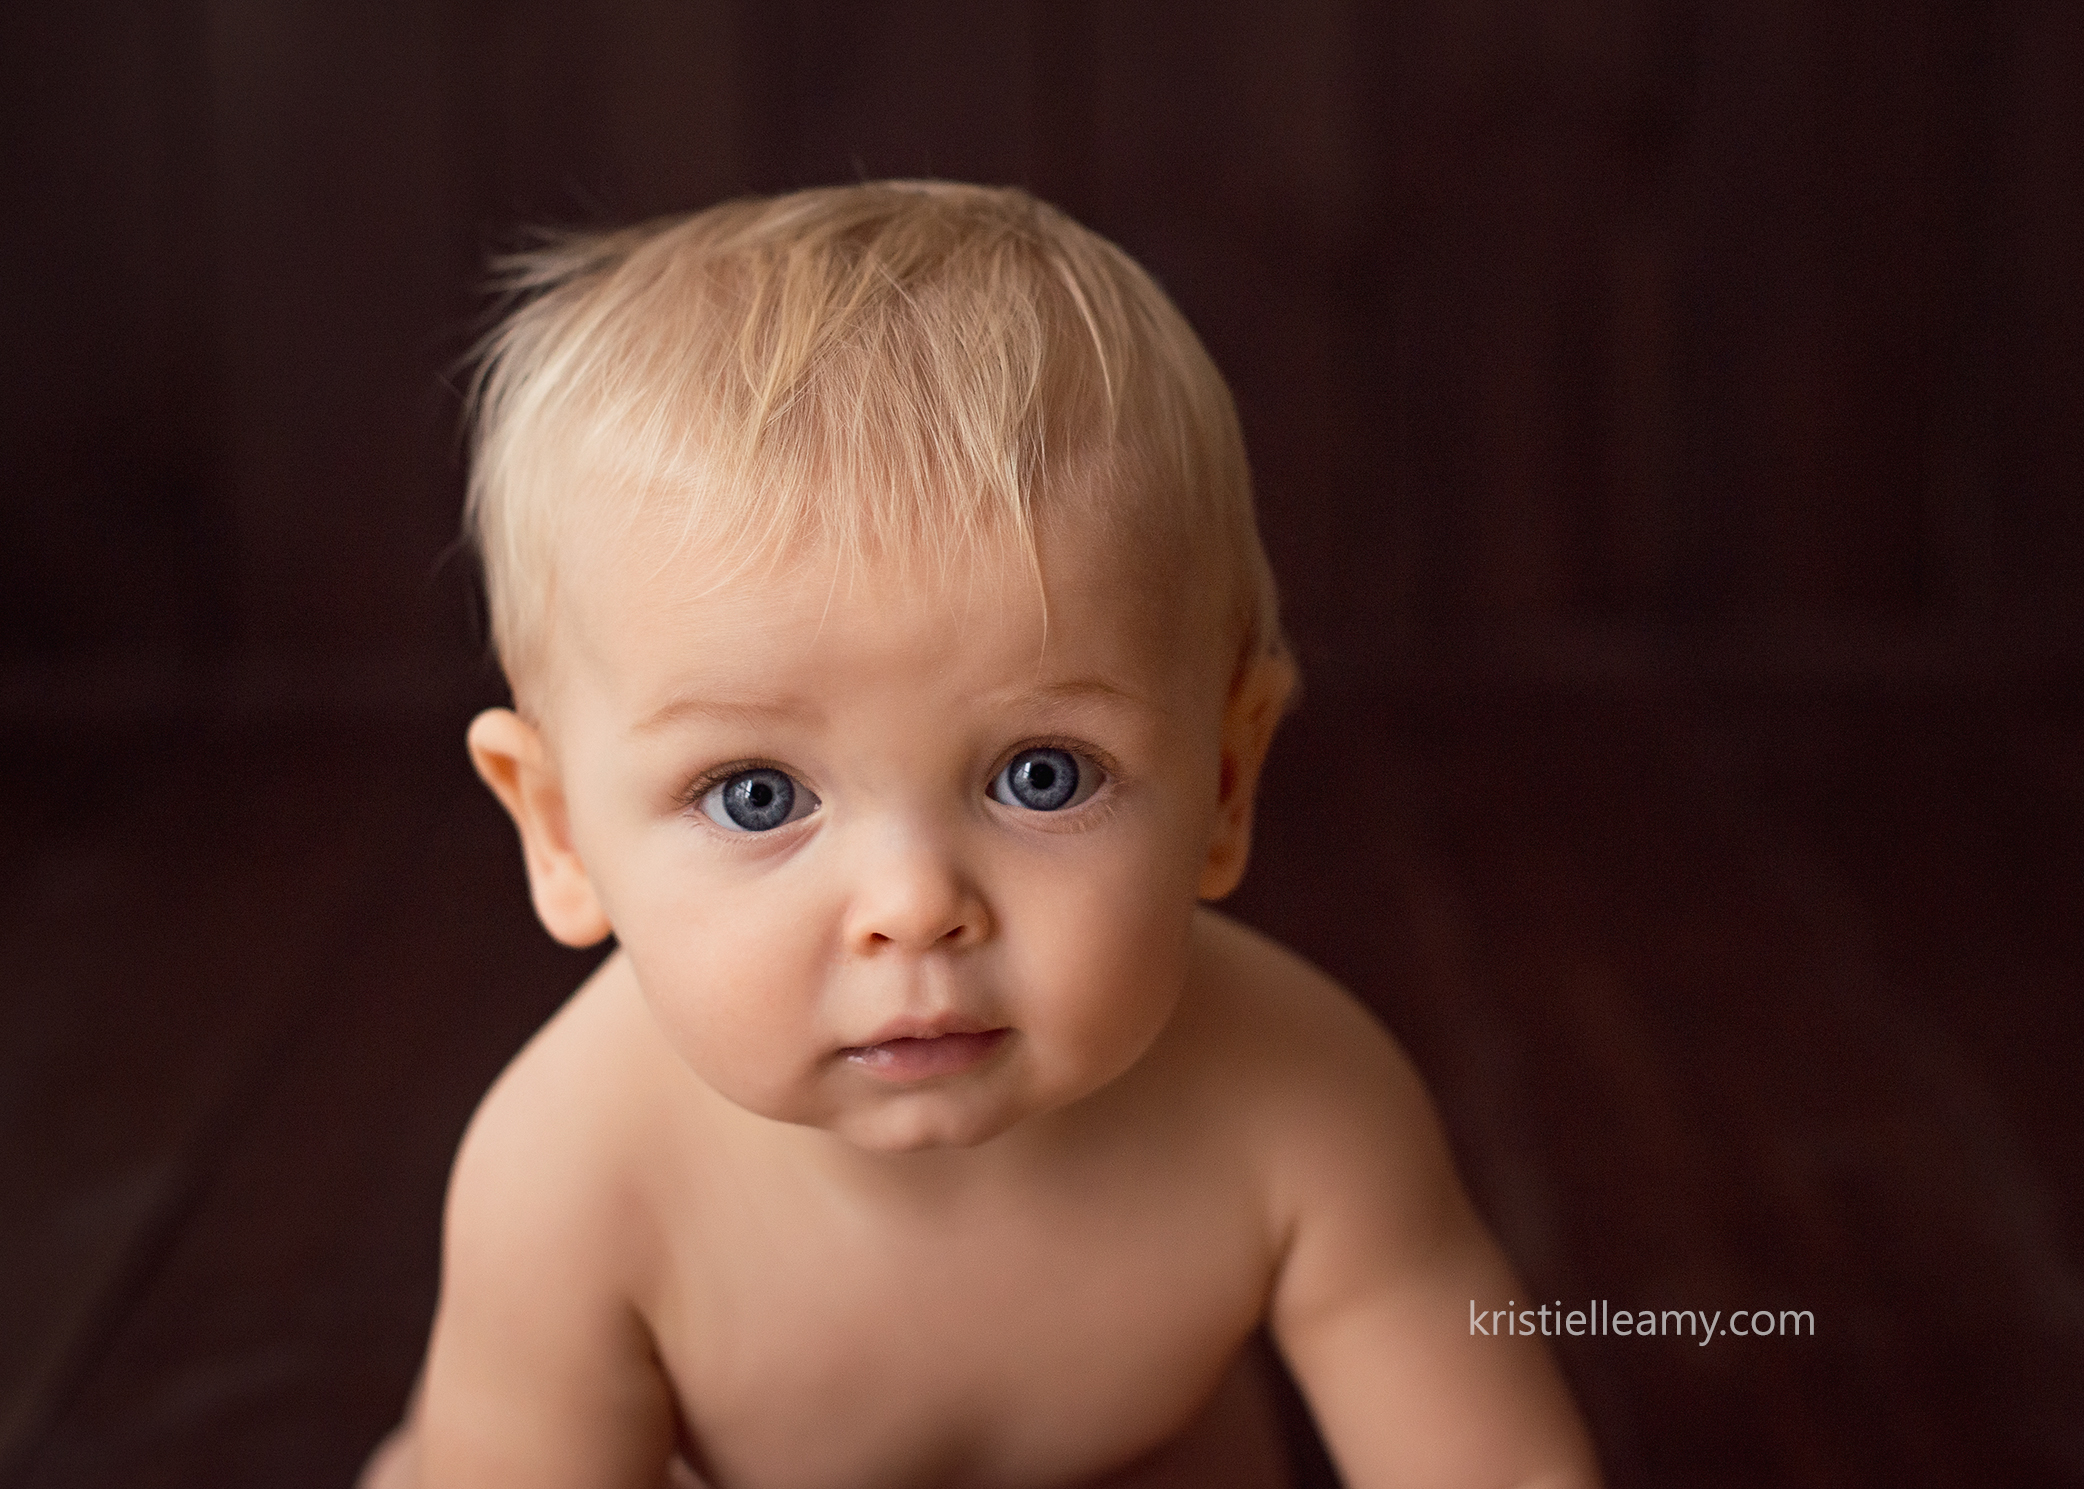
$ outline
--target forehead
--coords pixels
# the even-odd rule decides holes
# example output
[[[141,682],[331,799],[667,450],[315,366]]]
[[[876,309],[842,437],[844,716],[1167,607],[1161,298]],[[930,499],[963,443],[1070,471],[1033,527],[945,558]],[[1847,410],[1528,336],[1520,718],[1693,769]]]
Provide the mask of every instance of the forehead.
[[[568,695],[575,683],[622,714],[635,715],[703,687],[749,695],[770,680],[801,688],[847,683],[879,668],[900,679],[925,668],[952,679],[1046,687],[1072,677],[1175,702],[1203,685],[1220,650],[1209,643],[1221,630],[1200,602],[1212,587],[1178,565],[1167,566],[1105,528],[1067,520],[1041,532],[1035,552],[1012,536],[982,540],[954,553],[845,553],[825,544],[794,552],[777,547],[751,555],[707,552],[693,540],[666,544],[636,528],[598,534],[568,552],[552,641],[552,692]]]

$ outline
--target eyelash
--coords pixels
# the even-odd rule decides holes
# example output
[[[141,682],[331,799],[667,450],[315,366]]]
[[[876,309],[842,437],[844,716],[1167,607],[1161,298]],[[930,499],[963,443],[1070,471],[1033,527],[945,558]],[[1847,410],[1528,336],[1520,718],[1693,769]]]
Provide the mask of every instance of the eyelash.
[[[1104,776],[1100,785],[1084,804],[1069,810],[1077,820],[1086,820],[1105,810],[1105,803],[1112,800],[1111,788],[1121,779],[1121,771],[1111,756],[1087,742],[1063,736],[1045,736],[1023,740],[1000,754],[986,777],[985,791],[988,798],[992,784],[1015,758],[1027,750],[1052,749],[1065,751],[1097,767]],[[681,811],[702,816],[701,803],[712,790],[735,776],[752,770],[769,769],[785,773],[800,784],[805,784],[793,769],[770,759],[756,758],[737,761],[705,771],[678,794],[677,803]]]
[[[1011,763],[1025,752],[1032,750],[1060,750],[1094,766],[1102,773],[1103,780],[1085,805],[1090,805],[1101,793],[1121,779],[1121,772],[1112,757],[1085,741],[1062,736],[1045,736],[1021,741],[1002,753],[993,766],[987,780],[986,792]]]
[[[677,795],[678,804],[683,810],[699,812],[701,802],[712,790],[735,776],[752,771],[765,769],[781,772],[801,784],[801,778],[795,771],[772,760],[755,758],[738,761],[704,771]]]
[[[1120,803],[1116,788],[1123,777],[1111,757],[1085,742],[1058,737],[1023,741],[1004,754],[993,771],[985,792],[996,808],[1026,830],[1056,835],[1080,834],[1100,827],[1112,819]],[[1032,809],[998,798],[996,787],[1012,763],[1028,751],[1057,750],[1073,755],[1083,768],[1095,770],[1100,778],[1083,800],[1055,809]]]

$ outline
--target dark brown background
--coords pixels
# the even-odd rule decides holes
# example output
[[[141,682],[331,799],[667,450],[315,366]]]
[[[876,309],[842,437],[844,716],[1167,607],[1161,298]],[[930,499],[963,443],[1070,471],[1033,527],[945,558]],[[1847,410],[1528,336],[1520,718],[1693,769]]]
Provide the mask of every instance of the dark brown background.
[[[2078,985],[2084,969],[2084,11],[2072,4],[1767,0],[1055,5],[79,0],[0,18],[0,759],[0,1484],[344,1484],[410,1379],[429,1305],[443,1167],[476,1092],[586,967],[531,928],[506,830],[460,764],[461,723],[496,693],[454,537],[459,487],[450,368],[470,337],[484,255],[524,224],[620,221],[751,191],[894,173],[1024,182],[1119,241],[1165,281],[1234,381],[1310,693],[1276,751],[1259,860],[1235,907],[1345,977],[1407,1040],[1435,1088],[1473,1189],[1538,1296],[1646,1307],[1810,1307],[1813,1340],[1561,1343],[1617,1484],[2084,1484]]]

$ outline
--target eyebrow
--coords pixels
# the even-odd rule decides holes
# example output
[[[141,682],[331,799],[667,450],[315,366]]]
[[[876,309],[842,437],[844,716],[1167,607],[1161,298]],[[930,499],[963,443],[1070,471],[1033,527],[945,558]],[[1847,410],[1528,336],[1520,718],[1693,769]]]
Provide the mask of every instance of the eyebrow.
[[[689,694],[673,698],[633,726],[631,732],[640,735],[655,733],[689,718],[701,718],[730,723],[762,723],[780,719],[804,719],[815,711],[797,701],[769,702],[732,701]]]
[[[632,727],[632,734],[651,735],[692,717],[731,723],[766,723],[778,720],[801,720],[811,717],[817,710],[799,701],[761,702],[737,701],[686,694],[671,699]],[[1084,677],[1029,688],[1014,687],[989,695],[994,703],[1007,704],[1028,701],[1074,701],[1089,700],[1145,708],[1153,706],[1146,699],[1097,677]]]
[[[1007,689],[1001,696],[1046,700],[1095,698],[1101,701],[1123,703],[1139,706],[1149,706],[1148,700],[1096,676],[1067,680],[1029,689]]]

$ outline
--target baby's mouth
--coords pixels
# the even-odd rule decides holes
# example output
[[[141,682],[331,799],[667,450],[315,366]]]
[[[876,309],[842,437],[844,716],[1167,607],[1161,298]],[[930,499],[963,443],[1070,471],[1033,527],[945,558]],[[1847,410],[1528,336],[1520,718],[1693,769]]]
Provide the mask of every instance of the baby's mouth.
[[[896,1083],[906,1083],[959,1073],[979,1066],[994,1053],[1011,1031],[1005,1027],[975,1032],[953,1032],[927,1037],[896,1037],[871,1045],[841,1049],[842,1058],[880,1079]]]

